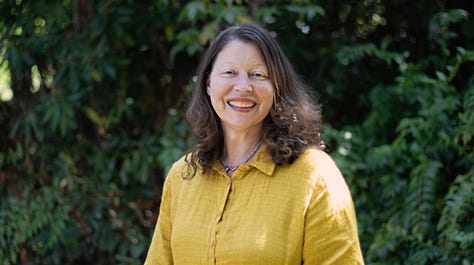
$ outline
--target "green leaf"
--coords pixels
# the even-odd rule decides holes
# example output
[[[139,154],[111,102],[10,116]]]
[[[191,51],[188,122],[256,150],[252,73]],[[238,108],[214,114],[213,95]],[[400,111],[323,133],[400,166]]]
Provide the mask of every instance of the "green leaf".
[[[97,113],[93,108],[85,106],[84,109],[86,116],[93,122],[97,125],[99,126],[103,126],[104,124],[104,118]]]

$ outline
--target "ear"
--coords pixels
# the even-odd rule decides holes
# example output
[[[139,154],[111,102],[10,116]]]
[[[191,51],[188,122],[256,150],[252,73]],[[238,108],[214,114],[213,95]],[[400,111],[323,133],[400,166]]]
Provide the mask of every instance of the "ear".
[[[206,90],[208,95],[210,95],[210,83],[209,78],[206,82]]]

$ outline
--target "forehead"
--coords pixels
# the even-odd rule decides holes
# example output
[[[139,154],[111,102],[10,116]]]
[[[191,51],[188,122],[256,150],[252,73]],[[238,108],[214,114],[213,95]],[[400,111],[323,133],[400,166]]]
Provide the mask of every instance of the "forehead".
[[[264,58],[262,54],[257,45],[251,42],[245,42],[241,40],[232,40],[223,46],[223,47],[217,55],[215,60],[215,64],[231,64],[260,65],[266,65]]]

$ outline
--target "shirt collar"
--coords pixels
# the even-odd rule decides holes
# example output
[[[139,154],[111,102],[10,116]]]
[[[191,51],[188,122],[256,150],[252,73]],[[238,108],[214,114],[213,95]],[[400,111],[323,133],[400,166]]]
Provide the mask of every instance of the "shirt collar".
[[[270,176],[272,175],[276,165],[273,161],[272,157],[268,151],[267,146],[264,144],[247,165],[254,167],[262,172],[267,175]],[[227,176],[225,172],[222,164],[219,158],[212,163],[211,168],[216,171],[223,175]]]
[[[262,147],[256,154],[249,164],[253,166],[261,171],[267,175],[270,176],[272,175],[276,165],[273,160],[272,156],[270,154],[266,145],[263,145]]]

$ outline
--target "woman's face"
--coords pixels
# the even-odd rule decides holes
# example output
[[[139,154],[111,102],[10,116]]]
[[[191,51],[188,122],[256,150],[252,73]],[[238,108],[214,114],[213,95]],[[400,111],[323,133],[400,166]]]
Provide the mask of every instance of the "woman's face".
[[[254,44],[245,42],[238,40],[233,40],[224,46],[218,55],[214,63],[208,82],[207,93],[210,97],[212,105],[217,114],[220,118],[224,131],[228,129],[239,130],[261,130],[264,118],[268,115],[273,103],[274,89],[269,76],[269,72],[264,60],[258,49]]]

